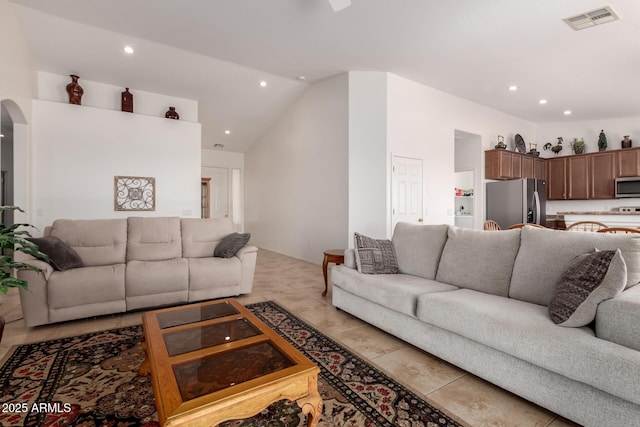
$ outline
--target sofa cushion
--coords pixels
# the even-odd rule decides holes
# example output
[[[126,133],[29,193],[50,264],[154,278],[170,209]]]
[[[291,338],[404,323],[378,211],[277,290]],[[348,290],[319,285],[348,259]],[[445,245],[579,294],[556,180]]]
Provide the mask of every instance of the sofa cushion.
[[[434,280],[436,276],[438,266],[443,249],[447,240],[448,230],[448,225],[417,225],[403,222],[399,222],[395,227],[392,239],[396,255],[399,272],[414,275],[422,278]]]
[[[57,309],[114,301],[125,301],[125,264],[117,264],[110,266],[96,266],[79,268],[61,272],[52,272],[47,285],[47,297],[49,307]]]
[[[573,327],[585,326],[592,322],[595,318],[598,304],[603,301],[614,297],[622,291],[626,283],[626,266],[619,249],[612,251],[596,251],[576,257],[558,283],[555,293],[549,305],[549,313],[553,321],[560,326]]]
[[[394,274],[398,272],[398,269],[395,252],[393,245],[390,240],[378,239],[374,239],[363,235],[359,233],[354,233],[354,243],[357,269],[360,273],[367,274]]]
[[[224,237],[216,246],[212,255],[215,257],[228,258],[235,256],[237,252],[249,242],[251,235],[250,233],[239,233],[236,232]]]
[[[182,257],[180,219],[176,217],[128,217],[127,261],[133,260],[142,261],[157,261],[174,259]]]
[[[84,266],[105,266],[125,263],[127,244],[127,219],[77,220],[60,219],[54,221],[51,227],[47,229],[46,234],[60,239],[74,249],[82,260]]]
[[[417,317],[421,320],[572,379],[582,382],[624,399],[640,404],[640,381],[628,381],[628,377],[640,379],[640,352],[594,337],[593,330],[587,327],[573,328],[562,328],[554,324],[548,316],[547,307],[466,289],[456,291],[424,294],[418,298]]]
[[[582,254],[590,252],[597,248],[601,250],[614,250],[619,248],[627,266],[627,281],[626,288],[640,282],[640,238],[624,234],[577,232],[570,232],[530,227],[524,227],[522,231],[520,248],[514,264],[509,295],[512,298],[547,306],[554,294],[556,285],[575,257]]]
[[[346,291],[393,310],[415,317],[417,298],[424,293],[437,292],[444,292],[459,289],[453,286],[405,274],[391,274],[369,275],[362,274],[346,266],[337,266],[332,269],[331,277],[334,285]]]
[[[126,297],[132,297],[185,291],[185,299],[189,278],[188,263],[187,259],[182,258],[160,261],[131,261],[126,264]]]
[[[58,238],[53,236],[48,236],[40,238],[27,238],[27,240],[37,245],[39,251],[47,255],[49,259],[49,263],[58,271],[63,271],[84,266],[82,260],[76,251]]]
[[[198,290],[236,285],[240,284],[242,264],[237,257],[228,258],[212,257],[207,258],[194,258],[188,259],[189,275],[189,290]]]
[[[472,289],[496,295],[508,296],[513,264],[517,254],[520,243],[520,230],[518,229],[496,232],[465,229],[450,226],[448,233],[448,238],[443,250],[436,277],[437,281],[447,283],[462,288]]]
[[[207,258],[211,257],[218,243],[225,237],[233,233],[233,224],[229,218],[214,218],[210,219],[190,218],[183,218],[181,221],[181,232],[183,257],[188,258]]]

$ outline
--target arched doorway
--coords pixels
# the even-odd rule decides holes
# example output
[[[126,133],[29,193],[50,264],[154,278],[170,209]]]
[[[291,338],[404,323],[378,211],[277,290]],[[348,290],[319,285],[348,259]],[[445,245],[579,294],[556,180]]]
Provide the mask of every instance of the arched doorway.
[[[26,213],[14,212],[4,212],[2,219],[2,224],[9,225],[18,222],[29,222],[29,214],[28,171],[27,126],[26,119],[21,109],[13,100],[5,99],[0,102],[0,132],[3,136],[0,140],[0,204],[5,205],[16,205],[21,207]]]

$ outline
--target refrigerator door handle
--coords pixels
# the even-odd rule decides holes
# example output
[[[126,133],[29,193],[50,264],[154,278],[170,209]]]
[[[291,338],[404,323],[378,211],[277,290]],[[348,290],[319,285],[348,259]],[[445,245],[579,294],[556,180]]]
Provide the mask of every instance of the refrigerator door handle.
[[[540,211],[540,201],[538,191],[534,191],[534,196],[536,208],[536,214],[535,223],[539,225],[543,225],[541,223],[540,216],[541,212]]]

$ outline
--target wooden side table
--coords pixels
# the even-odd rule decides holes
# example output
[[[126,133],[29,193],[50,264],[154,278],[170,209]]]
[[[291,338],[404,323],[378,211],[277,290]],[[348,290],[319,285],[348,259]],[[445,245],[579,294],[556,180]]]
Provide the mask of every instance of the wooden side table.
[[[328,289],[328,273],[327,268],[329,263],[334,263],[337,265],[344,264],[344,249],[332,249],[324,251],[324,258],[322,266],[324,278],[325,287],[322,296],[325,297],[327,293]]]

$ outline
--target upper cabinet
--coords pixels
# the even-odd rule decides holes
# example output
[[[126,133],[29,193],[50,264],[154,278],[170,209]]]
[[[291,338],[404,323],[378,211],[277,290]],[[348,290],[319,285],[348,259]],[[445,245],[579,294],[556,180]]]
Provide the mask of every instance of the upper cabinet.
[[[585,154],[556,157],[544,159],[514,152],[503,150],[491,150],[485,151],[485,178],[502,180],[524,178],[547,179],[547,200],[614,199],[615,177],[640,176],[640,148],[629,148],[631,149],[612,150]]]
[[[616,177],[623,177],[640,176],[640,148],[631,148],[615,151],[616,172]]]
[[[616,160],[618,153],[605,151],[592,154],[588,156],[590,175],[589,179],[590,191],[590,198],[595,199],[611,199],[615,197]]]
[[[485,179],[504,180],[526,178],[531,178],[544,179],[545,172],[544,159],[539,158],[515,152],[497,149],[485,151]]]

